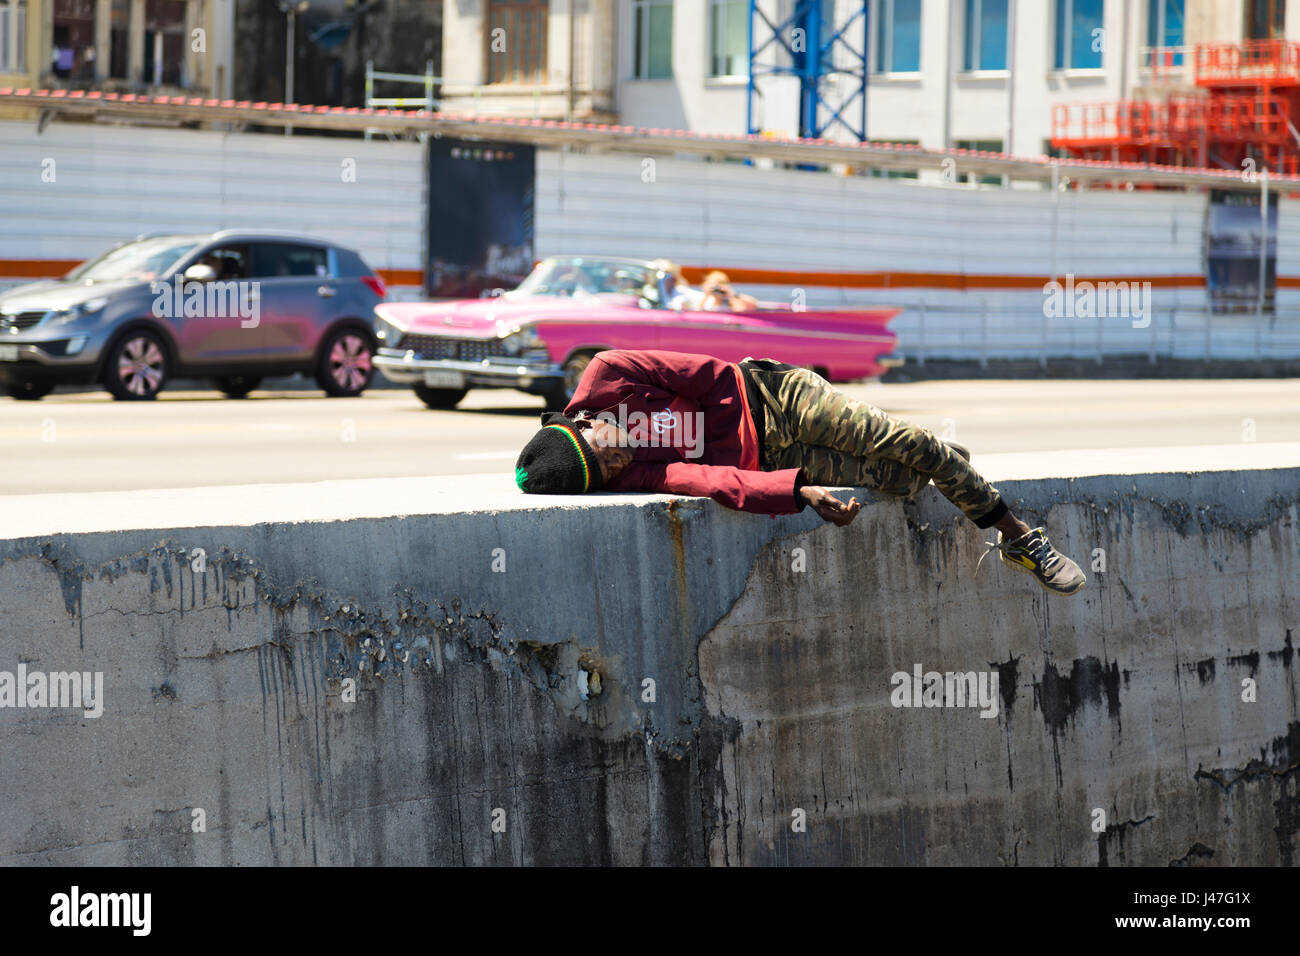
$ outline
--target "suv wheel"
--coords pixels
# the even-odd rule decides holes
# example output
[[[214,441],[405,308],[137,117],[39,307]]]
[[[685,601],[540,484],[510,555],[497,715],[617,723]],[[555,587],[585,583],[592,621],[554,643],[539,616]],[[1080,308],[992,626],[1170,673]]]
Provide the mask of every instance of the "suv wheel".
[[[151,400],[161,391],[170,376],[169,364],[166,349],[158,334],[145,330],[137,330],[128,333],[110,349],[104,369],[103,385],[117,400]]]
[[[50,379],[40,378],[18,382],[5,386],[4,390],[7,395],[16,400],[38,400],[44,397],[54,389],[54,382]]]
[[[431,388],[419,383],[413,386],[414,393],[431,409],[446,410],[452,409],[467,395],[468,389]]]
[[[236,399],[242,399],[261,384],[262,377],[235,375],[215,378],[211,380],[213,386],[229,398]]]
[[[374,348],[372,341],[363,333],[354,329],[343,329],[331,334],[324,347],[316,374],[317,384],[331,397],[351,397],[360,395],[370,383],[373,373],[372,359]]]

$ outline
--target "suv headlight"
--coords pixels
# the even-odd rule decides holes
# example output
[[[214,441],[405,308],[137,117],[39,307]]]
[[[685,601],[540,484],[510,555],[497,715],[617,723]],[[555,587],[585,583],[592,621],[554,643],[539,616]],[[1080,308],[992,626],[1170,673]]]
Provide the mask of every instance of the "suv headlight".
[[[110,300],[106,297],[98,297],[54,314],[47,317],[43,325],[49,327],[70,323],[97,313],[105,307]]]
[[[532,326],[516,330],[502,338],[502,348],[507,355],[516,356],[530,350],[539,349],[545,350],[545,343]]]
[[[397,348],[405,334],[405,330],[394,323],[377,315],[375,321],[376,334],[381,347]]]

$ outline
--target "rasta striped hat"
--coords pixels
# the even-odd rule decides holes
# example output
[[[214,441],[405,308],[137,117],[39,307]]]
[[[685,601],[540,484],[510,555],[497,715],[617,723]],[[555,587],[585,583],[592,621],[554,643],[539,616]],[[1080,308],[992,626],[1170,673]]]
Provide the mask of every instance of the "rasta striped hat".
[[[578,429],[574,421],[559,413],[547,412],[542,415],[542,427],[524,447],[517,461],[515,475],[517,485],[526,493],[555,494],[582,494],[599,488],[602,483],[602,474],[594,451]]]

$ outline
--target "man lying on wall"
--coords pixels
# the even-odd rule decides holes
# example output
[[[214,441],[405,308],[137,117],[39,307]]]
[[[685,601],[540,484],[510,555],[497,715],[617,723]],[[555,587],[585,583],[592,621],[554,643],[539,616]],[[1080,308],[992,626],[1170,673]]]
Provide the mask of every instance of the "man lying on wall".
[[[1033,575],[1048,591],[1071,595],[1087,581],[1078,565],[1052,547],[1043,528],[1030,528],[1011,512],[995,488],[970,465],[968,450],[843,393],[811,371],[767,359],[727,363],[708,356],[652,350],[608,350],[593,357],[564,413],[544,413],[540,431],[526,444],[516,464],[516,482],[525,493],[580,494],[598,489],[707,496],[733,509],[760,514],[792,514],[810,505],[825,521],[847,526],[862,508],[855,497],[845,504],[829,493],[823,485],[864,486],[892,496],[911,497],[931,482],[979,528],[997,528],[999,540],[990,543],[1007,565]]]

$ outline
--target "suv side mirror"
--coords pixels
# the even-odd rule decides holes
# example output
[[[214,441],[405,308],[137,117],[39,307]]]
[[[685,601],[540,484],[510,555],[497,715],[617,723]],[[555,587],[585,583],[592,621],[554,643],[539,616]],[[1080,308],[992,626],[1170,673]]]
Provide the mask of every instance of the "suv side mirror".
[[[210,265],[203,263],[197,263],[187,268],[183,276],[184,280],[204,283],[214,281],[218,277],[215,271]]]

